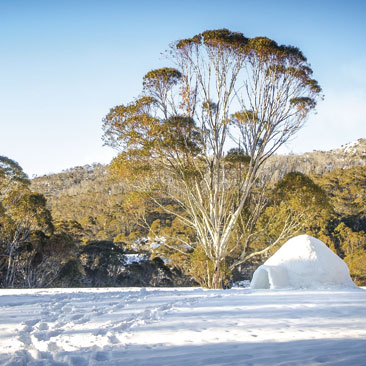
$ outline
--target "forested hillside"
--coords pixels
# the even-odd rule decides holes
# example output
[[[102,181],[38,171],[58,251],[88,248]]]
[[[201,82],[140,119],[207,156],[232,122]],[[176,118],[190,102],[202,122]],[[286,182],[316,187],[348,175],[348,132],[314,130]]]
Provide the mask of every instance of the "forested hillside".
[[[313,174],[322,175],[336,169],[347,169],[356,166],[362,166],[366,165],[366,139],[360,139],[355,142],[345,145],[340,148],[328,151],[315,151],[308,153],[300,154],[274,155],[267,164],[275,180],[279,177],[289,172],[298,171],[307,175]],[[92,192],[119,193],[123,192],[123,184],[113,181],[109,178],[108,167],[101,164],[94,164],[81,167],[71,168],[60,173],[35,177],[31,182],[34,189],[45,194],[49,199],[53,200],[58,197],[65,196],[75,196],[76,194]]]
[[[129,229],[129,217],[123,214],[124,195],[126,190],[124,184],[111,180],[107,167],[99,164],[96,164],[91,166],[77,167],[58,174],[54,174],[33,179],[32,184],[33,189],[44,194],[52,211],[54,219],[61,219],[74,220],[81,224],[86,231],[85,236],[90,239],[112,240],[116,235]]]
[[[273,156],[268,163],[268,169],[270,169],[274,179],[277,180],[285,173],[293,171],[298,171],[308,175],[312,174],[321,175],[337,169],[347,169],[356,166],[362,166],[366,165],[366,139],[360,139],[358,140],[336,149],[329,151],[314,151],[309,153],[299,154],[277,155]]]
[[[366,139],[360,139],[355,143],[327,152],[317,151],[300,155],[273,156],[267,163],[265,173],[271,182],[263,200],[263,212],[254,229],[256,240],[249,244],[256,249],[261,249],[262,242],[272,241],[281,234],[281,228],[286,220],[291,217],[292,227],[268,253],[250,259],[237,268],[227,269],[237,280],[250,277],[251,271],[278,247],[287,237],[299,232],[306,232],[320,238],[347,261],[355,280],[365,284],[366,242]],[[90,166],[73,168],[58,174],[34,178],[31,182],[32,190],[44,194],[56,225],[62,226],[83,244],[99,241],[114,242],[120,248],[131,253],[142,253],[148,258],[162,258],[168,266],[204,285],[205,277],[204,273],[206,264],[204,254],[181,244],[188,241],[193,233],[173,216],[161,211],[156,205],[136,194],[132,188],[111,176],[108,167],[98,164]],[[300,172],[306,175],[288,176],[290,172]],[[175,204],[166,198],[164,205]],[[260,198],[253,196],[253,201]]]

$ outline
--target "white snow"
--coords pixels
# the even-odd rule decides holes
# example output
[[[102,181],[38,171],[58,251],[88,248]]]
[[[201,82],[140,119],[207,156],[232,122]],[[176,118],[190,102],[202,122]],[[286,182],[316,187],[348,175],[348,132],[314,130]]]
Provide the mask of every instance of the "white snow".
[[[354,147],[358,145],[360,143],[360,139],[355,141],[354,141],[344,145],[344,147],[342,144],[342,147],[345,153],[346,152],[350,152],[350,150],[352,151]]]
[[[101,289],[0,290],[0,365],[15,366],[64,366],[68,365],[87,366],[147,365],[151,366],[172,365],[213,365],[292,366],[296,365],[357,366],[365,365],[366,355],[366,291],[356,288],[347,290],[299,291],[234,289],[230,290],[205,290],[198,288],[160,289],[110,288]]]
[[[286,242],[279,250],[254,272],[251,284],[251,288],[256,289],[262,289],[269,288],[273,289],[300,288],[316,289],[333,288],[351,288],[355,286],[350,276],[348,268],[345,262],[328,248],[323,242],[309,235],[299,235]]]
[[[344,153],[356,153],[358,145],[361,145],[362,143],[362,139],[358,139],[358,140],[348,143],[344,145],[342,145],[341,149],[343,149]]]
[[[139,254],[125,254],[125,264],[128,265],[129,265],[136,262],[139,263],[148,259],[148,256]]]

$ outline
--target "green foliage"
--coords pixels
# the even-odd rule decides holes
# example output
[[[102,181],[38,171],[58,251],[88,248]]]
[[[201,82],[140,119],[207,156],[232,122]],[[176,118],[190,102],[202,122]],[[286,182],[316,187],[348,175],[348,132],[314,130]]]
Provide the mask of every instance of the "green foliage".
[[[366,233],[363,231],[355,232],[342,221],[334,230],[334,236],[338,244],[338,250],[342,256],[347,256],[352,255],[362,249],[366,249]]]
[[[237,52],[242,52],[248,40],[242,33],[237,32],[233,32],[227,29],[220,29],[218,30],[208,30],[191,38],[181,40],[176,42],[176,48],[182,50],[192,46],[203,45],[213,49],[228,48],[236,51]]]
[[[167,258],[171,266],[178,268],[185,273],[189,273],[189,257],[195,246],[195,242],[196,240],[194,232],[191,228],[184,224],[181,219],[173,215],[167,216],[162,215],[160,219],[155,220],[150,227],[149,237],[150,241],[155,244],[156,248],[153,249],[152,256],[155,257]]]
[[[84,246],[81,250],[79,255],[80,261],[89,279],[91,286],[115,286],[118,276],[122,271],[124,263],[124,251],[120,248],[111,242],[105,241],[93,241]]]
[[[212,281],[214,276],[215,266],[214,262],[209,258],[206,255],[202,248],[203,247],[198,246],[191,255],[190,260],[190,273],[197,282],[203,287],[208,288],[212,287]]]
[[[293,172],[287,174],[275,187],[272,196],[272,201],[276,207],[280,206],[286,210],[291,210],[295,214],[300,215],[303,226],[303,230],[314,235],[332,219],[333,211],[332,207],[329,202],[329,199],[324,190],[313,181],[310,177],[298,172]]]
[[[176,279],[175,280],[176,273],[172,272],[164,263],[160,258],[155,258],[152,260],[146,260],[132,263],[131,265],[126,268],[124,272],[120,275],[119,280],[119,284],[126,286],[150,286],[154,287],[158,286],[163,287],[171,287],[175,283]]]
[[[110,111],[103,120],[104,140],[106,144],[113,145],[117,144],[121,141],[127,148],[138,149],[148,145],[147,141],[141,146],[142,137],[146,137],[146,130],[150,130],[154,134],[155,132],[156,120],[150,116],[149,111],[152,106],[155,102],[152,97],[143,97],[127,105],[120,105],[110,109]]]
[[[260,123],[260,121],[258,116],[255,112],[248,110],[244,110],[246,111],[241,111],[237,112],[232,115],[232,123],[234,123],[236,125],[247,124],[252,123],[250,124]]]
[[[294,199],[297,200],[297,204],[303,208],[308,206],[310,204],[317,204],[321,208],[331,209],[330,207],[327,196],[320,186],[316,185],[311,178],[299,172],[292,172],[287,174],[286,174],[282,180],[276,184],[272,194],[272,198],[273,202],[279,203],[284,200],[289,201]]]
[[[75,231],[76,237],[84,243],[95,239],[102,240],[113,240],[115,236],[141,230],[140,220],[145,211],[144,198],[134,193],[123,183],[114,181],[111,176],[108,169],[100,165],[82,167],[61,173],[32,179],[32,188],[44,193],[47,198],[48,205],[55,220],[55,226],[60,219],[64,226],[64,221],[74,222],[75,227],[69,230]],[[77,228],[80,223],[82,232]]]
[[[19,164],[13,160],[8,158],[4,156],[0,156],[0,192],[6,188],[6,185],[16,184],[20,184],[22,186],[26,186],[30,184],[29,180],[27,176],[23,171]]]
[[[222,288],[223,279],[231,277],[231,272],[225,261],[221,262],[219,266],[216,266],[214,262],[206,255],[201,246],[197,246],[193,252],[190,257],[190,264],[189,273],[199,285],[205,288]]]
[[[190,117],[175,115],[164,121],[161,127],[160,133],[163,140],[161,143],[162,148],[167,151],[174,149],[176,153],[187,153],[194,157],[198,155],[202,148],[202,140],[200,132],[197,128],[194,120]]]
[[[133,118],[124,121],[123,125],[125,128],[123,132],[120,128],[118,139],[123,140],[126,150],[118,155],[112,162],[111,169],[114,175],[130,181],[138,181],[147,177],[150,181],[155,176],[159,182],[161,177],[155,174],[163,168],[164,162],[160,161],[157,157],[164,157],[166,162],[171,169],[171,173],[182,174],[182,170],[175,166],[169,163],[169,157],[185,156],[188,160],[183,164],[186,164],[185,172],[190,172],[193,166],[192,161],[199,154],[202,149],[202,139],[199,131],[196,127],[193,118],[176,115],[164,120],[158,121],[154,118]],[[113,124],[108,115],[105,120],[105,126]]]
[[[358,166],[348,169],[336,169],[326,174],[319,176],[314,176],[314,178],[318,183],[328,194],[336,212],[342,216],[351,217],[358,217],[366,215],[366,166]],[[357,230],[362,229],[359,225],[356,229]]]
[[[82,241],[84,234],[84,230],[81,224],[75,220],[69,219],[64,219],[62,220],[55,220],[54,222],[54,226],[55,234],[61,234],[68,235],[70,238],[69,242],[76,242],[78,243]]]
[[[246,154],[245,154],[243,150],[238,148],[231,148],[227,153],[225,157],[225,162],[227,162],[235,165],[238,164],[244,164],[246,165],[250,163],[250,157]]]
[[[360,286],[365,286],[366,284],[366,248],[364,247],[363,249],[359,249],[351,254],[347,255],[344,259],[348,266],[350,271],[351,276],[356,284]]]
[[[336,215],[332,225],[329,229],[327,235],[333,245],[334,251],[343,258],[349,266],[351,274],[355,281],[359,284],[366,285],[366,280],[363,272],[364,260],[364,252],[366,248],[366,241],[365,237],[366,227],[366,166],[358,166],[347,169],[336,169],[326,174],[319,176],[314,176],[314,178],[322,187],[327,193]]]
[[[247,246],[247,252],[249,256],[257,251],[263,252],[266,257],[274,253],[285,241],[294,236],[299,234],[306,233],[318,237],[325,234],[334,214],[326,193],[308,177],[301,173],[297,172],[293,172],[286,175],[271,189],[265,195],[267,198],[253,229],[248,234],[251,238],[250,242],[244,241]],[[265,252],[266,248],[270,248],[266,254]],[[268,247],[269,243],[273,248]]]
[[[58,287],[84,287],[83,279],[86,275],[85,271],[79,260],[74,258],[66,262],[62,267],[57,278],[52,284]]]
[[[170,88],[178,83],[182,76],[182,74],[177,70],[173,68],[169,68],[165,67],[160,69],[150,71],[144,76],[143,81],[143,87],[146,89],[161,91],[166,88],[170,89]]]
[[[8,193],[6,197],[3,200],[3,204],[9,214],[14,222],[25,227],[29,227],[30,230],[42,230],[48,233],[52,233],[53,229],[51,213],[46,206],[46,199],[42,194],[36,193],[21,189],[15,189]]]

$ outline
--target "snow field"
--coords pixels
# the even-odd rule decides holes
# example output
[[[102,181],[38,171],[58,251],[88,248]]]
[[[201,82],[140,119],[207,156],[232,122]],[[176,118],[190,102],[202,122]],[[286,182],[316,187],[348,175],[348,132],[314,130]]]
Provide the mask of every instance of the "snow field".
[[[288,366],[303,365],[361,366],[366,364],[366,290],[293,291],[236,289],[228,290],[205,290],[198,288],[157,289],[112,288],[102,289],[0,290],[0,365],[14,366],[119,365],[259,365],[263,366],[278,365]]]

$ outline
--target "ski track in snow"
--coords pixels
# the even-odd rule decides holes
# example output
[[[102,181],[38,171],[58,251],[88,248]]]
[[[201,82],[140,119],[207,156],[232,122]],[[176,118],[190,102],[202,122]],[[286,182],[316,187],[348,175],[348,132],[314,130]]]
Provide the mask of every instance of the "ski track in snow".
[[[365,290],[333,291],[282,291],[235,289],[226,291],[220,290],[204,290],[199,288],[165,289],[110,288],[102,289],[0,290],[0,365],[13,366],[28,366],[150,365],[200,365],[293,366],[298,365],[361,366],[366,364],[366,295]]]

